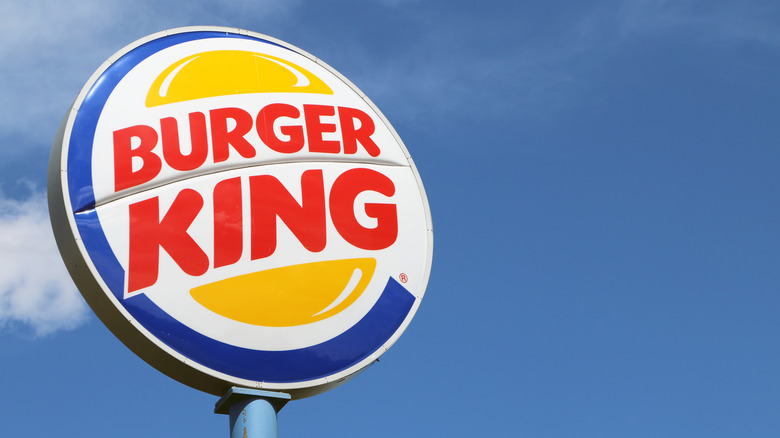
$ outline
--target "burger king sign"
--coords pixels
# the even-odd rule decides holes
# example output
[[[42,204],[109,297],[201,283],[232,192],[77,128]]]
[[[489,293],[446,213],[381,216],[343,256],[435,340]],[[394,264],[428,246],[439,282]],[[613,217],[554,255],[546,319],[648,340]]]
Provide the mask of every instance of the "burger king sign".
[[[341,75],[315,57],[280,40],[240,30],[213,27],[181,28],[155,34],[129,45],[102,65],[81,91],[60,127],[49,165],[49,199],[52,222],[60,251],[80,291],[103,323],[133,351],[162,372],[190,386],[219,396],[232,385],[288,392],[296,399],[334,388],[375,361],[405,330],[420,304],[428,279],[432,257],[432,226],[426,197],[417,170],[398,135],[369,99]]]

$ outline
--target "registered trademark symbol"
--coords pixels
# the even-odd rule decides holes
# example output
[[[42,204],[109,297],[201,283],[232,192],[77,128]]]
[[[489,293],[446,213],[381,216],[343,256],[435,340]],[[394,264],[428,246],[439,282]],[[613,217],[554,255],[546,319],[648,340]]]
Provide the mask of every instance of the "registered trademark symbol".
[[[399,277],[400,281],[403,283],[407,283],[408,281],[408,277],[405,273],[401,273]]]

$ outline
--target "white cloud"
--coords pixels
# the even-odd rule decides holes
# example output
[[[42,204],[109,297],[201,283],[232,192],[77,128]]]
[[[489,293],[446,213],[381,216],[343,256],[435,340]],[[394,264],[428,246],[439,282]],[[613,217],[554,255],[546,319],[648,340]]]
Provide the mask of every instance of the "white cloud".
[[[81,0],[77,1],[55,0],[0,0],[0,93],[4,104],[0,111],[0,138],[21,140],[0,144],[0,150],[23,154],[49,147],[60,120],[90,75],[110,56],[124,46],[145,35],[171,28],[199,24],[230,25],[228,17],[252,15],[258,17],[279,14],[296,7],[299,1],[247,0],[227,2],[196,0],[185,2],[159,1]],[[27,199],[11,198],[0,192],[0,330],[26,329],[38,336],[76,327],[87,318],[88,310],[61,261],[50,227],[44,193],[36,192]],[[8,187],[12,181],[3,181]]]
[[[36,192],[30,198],[21,201],[7,198],[0,193],[0,328],[5,329],[23,327],[31,329],[35,335],[42,336],[58,330],[75,328],[87,318],[87,307],[69,276],[57,250],[50,224],[44,194]]]

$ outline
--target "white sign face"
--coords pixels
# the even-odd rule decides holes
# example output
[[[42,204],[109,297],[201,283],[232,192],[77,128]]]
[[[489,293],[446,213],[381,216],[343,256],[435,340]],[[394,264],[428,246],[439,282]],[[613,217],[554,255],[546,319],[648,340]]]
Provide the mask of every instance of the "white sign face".
[[[50,209],[59,247],[77,285],[98,316],[133,351],[166,374],[193,387],[219,395],[232,385],[286,391],[299,398],[335,387],[376,360],[400,336],[418,308],[428,280],[432,257],[432,229],[426,196],[408,152],[386,119],[355,86],[322,62],[299,49],[266,36],[224,28],[200,27],[179,29],[153,35],[124,48],[95,73],[64,120],[52,154],[49,179]]]

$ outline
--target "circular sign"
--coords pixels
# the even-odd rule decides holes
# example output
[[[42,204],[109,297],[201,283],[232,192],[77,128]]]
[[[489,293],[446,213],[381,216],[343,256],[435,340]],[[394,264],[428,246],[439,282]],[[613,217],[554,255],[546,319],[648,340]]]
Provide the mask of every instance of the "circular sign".
[[[335,387],[372,363],[393,344],[409,324],[424,294],[432,259],[432,227],[427,200],[418,173],[402,141],[377,108],[353,84],[317,58],[280,40],[245,31],[212,26],[170,30],[139,40],[114,55],[93,75],[62,122],[52,153],[49,174],[49,201],[53,227],[62,256],[83,296],[105,325],[140,357],[169,376],[195,388],[220,396],[232,385],[288,392],[298,399]]]

